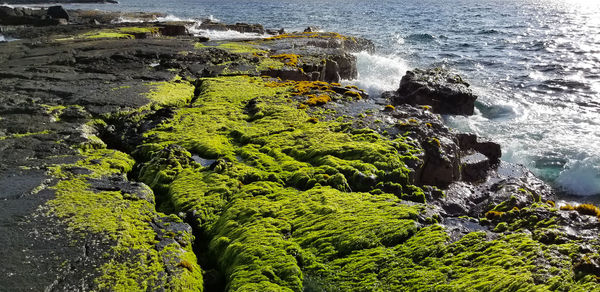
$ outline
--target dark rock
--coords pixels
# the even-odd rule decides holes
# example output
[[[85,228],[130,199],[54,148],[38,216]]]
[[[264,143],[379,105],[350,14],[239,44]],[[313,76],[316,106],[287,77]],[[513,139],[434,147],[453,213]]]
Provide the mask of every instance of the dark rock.
[[[478,137],[475,134],[461,133],[457,135],[458,140],[461,150],[465,151],[474,150],[486,156],[490,161],[493,166],[498,163],[502,154],[500,145],[496,143],[489,141],[482,141],[480,142]]]
[[[433,112],[441,114],[472,115],[474,111],[474,103],[477,97],[472,93],[468,83],[464,82],[459,75],[452,74],[444,69],[436,68],[434,69],[424,70],[416,69],[408,72],[402,77],[399,89],[393,94],[392,101],[395,104],[427,105],[432,106]]]
[[[303,32],[307,33],[311,32],[315,32],[319,31],[319,28],[315,26],[310,26],[306,28],[306,30],[305,28]]]
[[[463,156],[461,159],[461,175],[463,180],[468,181],[477,181],[484,180],[487,176],[487,172],[490,168],[489,159],[484,155],[478,152],[476,152],[469,155]]]
[[[69,21],[70,17],[67,11],[61,6],[52,6],[47,8],[47,15],[52,18],[57,19],[64,19],[67,21]]]
[[[249,24],[245,23],[227,24],[217,22],[207,19],[202,21],[199,27],[200,29],[215,30],[223,31],[230,30],[237,31],[243,33],[251,33],[264,34],[265,30],[263,26],[259,24]]]
[[[189,35],[189,33],[185,25],[181,24],[166,24],[160,28],[160,33],[165,36],[178,36]]]
[[[337,62],[328,59],[327,61],[326,59],[326,64],[324,69],[323,80],[327,82],[334,83],[339,83],[341,79],[340,77],[339,70],[340,72],[339,67]]]

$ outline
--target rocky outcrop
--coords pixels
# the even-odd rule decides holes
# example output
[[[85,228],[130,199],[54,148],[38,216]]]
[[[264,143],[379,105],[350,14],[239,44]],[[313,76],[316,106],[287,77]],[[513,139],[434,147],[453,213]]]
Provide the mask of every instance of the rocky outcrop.
[[[67,21],[69,17],[67,12],[59,6],[54,6],[47,8],[40,8],[36,9],[20,7],[15,8],[7,6],[0,6],[0,25],[39,25],[37,26],[63,24]]]
[[[474,111],[474,103],[477,97],[472,92],[467,82],[463,81],[460,76],[450,73],[447,69],[435,68],[436,69],[423,70],[417,69],[407,72],[402,78],[398,90],[394,92],[388,92],[387,96],[391,98],[394,104],[428,105],[432,107],[432,111],[439,114],[472,115]]]
[[[355,86],[334,82],[354,75],[357,67],[351,52],[373,49],[368,41],[332,33],[309,32],[278,35],[264,39],[229,41],[202,40],[186,35],[178,24],[149,23],[111,25],[86,24],[15,29],[10,32],[20,40],[0,44],[0,219],[1,245],[0,290],[96,290],[297,291],[508,290],[592,290],[598,287],[598,220],[591,206],[557,207],[550,188],[522,167],[500,162],[500,146],[473,135],[456,133],[445,126],[434,107],[394,103],[396,95],[370,96]],[[82,14],[68,12],[71,20]],[[164,37],[170,29],[177,36]]]
[[[224,31],[229,30],[245,33],[265,34],[265,30],[263,26],[259,24],[251,24],[243,23],[229,24],[218,22],[213,21],[209,19],[204,19],[197,28],[201,29],[210,30]]]

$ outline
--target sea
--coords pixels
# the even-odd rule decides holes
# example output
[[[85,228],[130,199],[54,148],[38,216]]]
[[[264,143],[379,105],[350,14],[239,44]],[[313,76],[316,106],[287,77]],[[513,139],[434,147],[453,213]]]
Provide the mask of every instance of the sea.
[[[316,26],[321,30],[368,38],[376,43],[376,53],[357,53],[359,78],[350,81],[368,90],[371,95],[398,88],[400,80],[407,70],[415,68],[444,67],[464,76],[479,97],[473,117],[449,116],[443,117],[449,126],[460,131],[470,132],[502,144],[502,160],[524,165],[567,197],[576,196],[582,200],[600,201],[600,0],[349,0],[343,1],[325,0],[121,0],[119,4],[66,5],[71,8],[128,11],[156,11],[168,14],[167,19],[209,19],[230,23],[241,22],[262,24],[267,28],[283,28],[287,31],[300,31],[309,26]],[[213,32],[196,30],[197,34],[205,34],[212,38],[247,37],[234,32]]]

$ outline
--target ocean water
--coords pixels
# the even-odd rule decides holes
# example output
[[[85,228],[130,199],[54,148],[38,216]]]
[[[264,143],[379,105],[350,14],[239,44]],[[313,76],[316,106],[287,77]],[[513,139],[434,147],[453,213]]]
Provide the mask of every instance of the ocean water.
[[[130,11],[161,11],[182,19],[211,18],[230,23],[239,22],[261,23],[269,28],[284,28],[288,31],[301,30],[308,26],[317,26],[321,29],[369,38],[376,43],[378,52],[374,55],[358,53],[359,79],[354,81],[374,95],[386,90],[397,89],[401,76],[409,69],[417,67],[443,66],[465,76],[479,96],[476,114],[470,117],[444,117],[450,126],[459,130],[472,132],[501,143],[504,160],[525,165],[559,190],[572,195],[600,197],[600,0],[381,0],[377,1],[355,0],[340,1],[328,0],[181,0],[176,2],[155,0],[120,0],[120,5],[69,5],[70,8],[100,9]],[[221,33],[197,31],[215,38],[227,37]],[[230,37],[240,36],[230,32]]]

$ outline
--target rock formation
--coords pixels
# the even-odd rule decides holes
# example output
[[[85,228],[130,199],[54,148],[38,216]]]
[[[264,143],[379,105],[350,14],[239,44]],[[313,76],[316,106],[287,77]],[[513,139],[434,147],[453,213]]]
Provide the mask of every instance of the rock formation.
[[[522,167],[500,162],[500,145],[472,135],[448,130],[437,113],[472,114],[474,98],[459,79],[439,87],[425,83],[428,99],[419,94],[410,103],[403,91],[372,97],[356,86],[335,82],[356,77],[356,60],[352,52],[375,49],[371,41],[332,33],[307,32],[282,34],[263,39],[220,41],[201,39],[188,34],[185,23],[90,24],[85,12],[67,11],[71,25],[11,28],[8,32],[19,40],[0,44],[0,226],[1,290],[87,291],[92,290],[127,291],[389,291],[438,290],[443,291],[492,290],[496,291],[591,290],[599,288],[598,219],[593,206],[557,206],[551,189]],[[449,86],[463,97],[441,100],[430,93],[445,92]],[[413,80],[418,71],[402,80]]]

